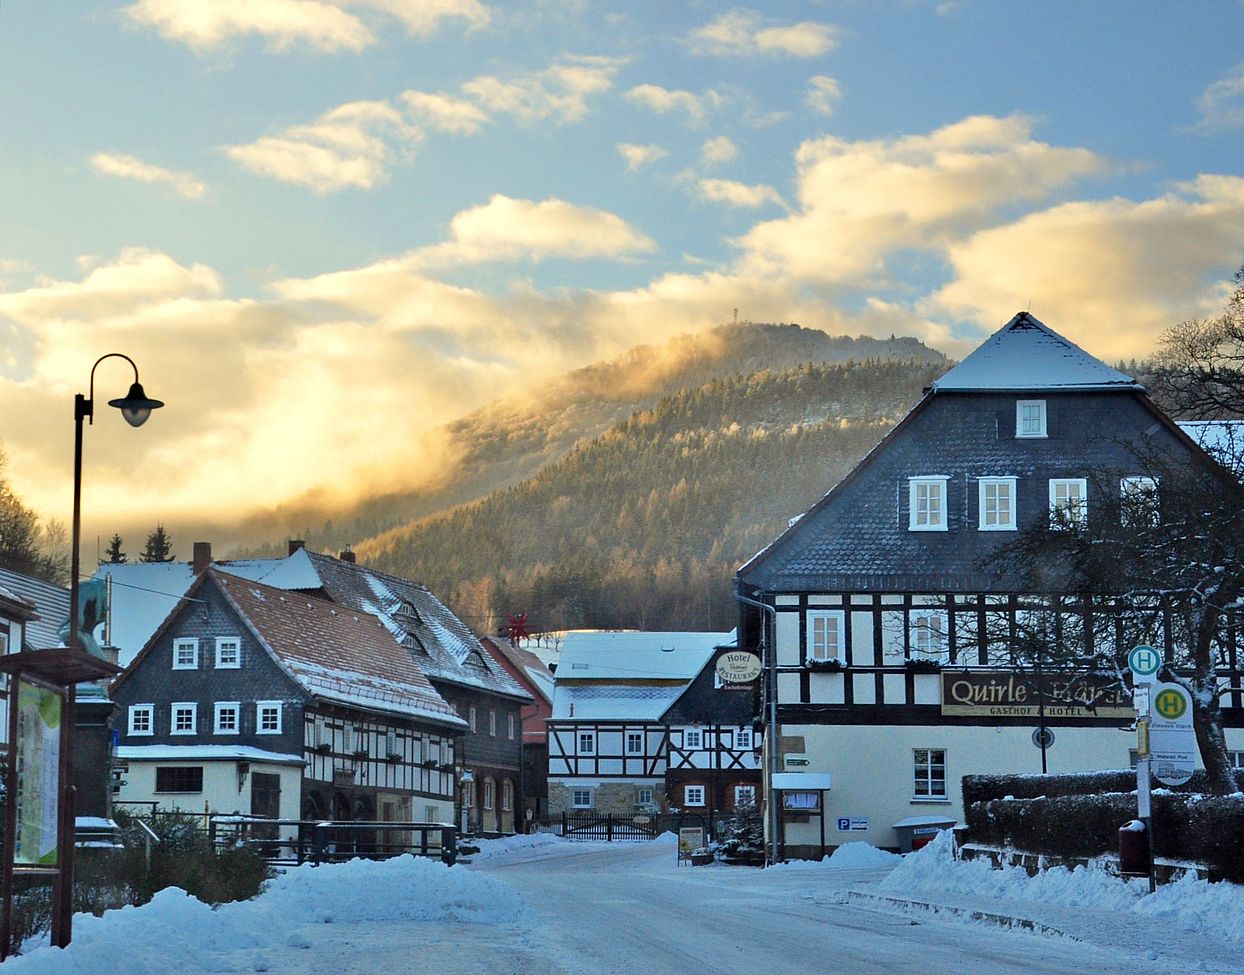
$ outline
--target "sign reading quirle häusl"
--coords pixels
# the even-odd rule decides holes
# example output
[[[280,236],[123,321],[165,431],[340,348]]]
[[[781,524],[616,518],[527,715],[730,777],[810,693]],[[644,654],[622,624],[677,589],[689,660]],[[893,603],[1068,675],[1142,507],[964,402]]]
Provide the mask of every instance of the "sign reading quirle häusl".
[[[942,672],[942,714],[949,716],[1009,716],[1037,718],[1043,713],[1046,718],[1070,717],[1131,718],[1133,714],[1132,700],[1126,689],[1112,678],[1094,675],[1063,673],[1018,673],[1011,671],[946,671]]]
[[[716,673],[724,683],[745,683],[755,680],[761,672],[762,666],[760,657],[756,654],[744,651],[731,651],[721,655],[716,662]]]

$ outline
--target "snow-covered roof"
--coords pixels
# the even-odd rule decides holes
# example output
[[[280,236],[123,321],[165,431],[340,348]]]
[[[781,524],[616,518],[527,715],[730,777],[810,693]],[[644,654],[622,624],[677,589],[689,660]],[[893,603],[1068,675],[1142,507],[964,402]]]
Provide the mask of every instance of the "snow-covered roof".
[[[59,634],[59,626],[69,619],[69,594],[67,589],[8,569],[0,568],[0,593],[18,617],[25,618],[24,635],[26,646],[33,649],[55,648],[63,644]],[[23,647],[9,646],[10,653],[20,651]]]
[[[159,745],[121,745],[116,748],[116,758],[125,761],[246,761],[296,765],[304,764],[305,756],[273,752],[250,746],[233,744],[194,744],[182,745],[163,744]]]
[[[584,679],[616,681],[666,679],[689,681],[700,673],[716,648],[734,642],[733,632],[573,631],[567,634],[561,645],[556,676],[557,681]]]
[[[271,558],[218,561],[213,564],[231,574],[263,583],[273,587],[291,590],[318,590],[323,585],[311,557],[305,548],[300,548],[287,557],[275,559]]]
[[[1107,365],[1048,327],[1027,312],[1020,312],[956,366],[931,384],[934,392],[987,391],[1023,391],[1138,390],[1143,389],[1133,379]]]
[[[163,622],[179,605],[195,578],[191,565],[184,562],[142,563],[104,564],[99,566],[94,578],[111,578],[110,643],[118,648],[118,664],[123,667],[128,666]]]
[[[555,688],[551,718],[556,719],[657,721],[676,702],[686,689],[687,684],[683,682],[662,685],[568,684],[558,682]]]
[[[1234,419],[1204,421],[1177,421],[1177,425],[1208,453],[1229,469],[1239,471],[1244,457],[1244,420]]]

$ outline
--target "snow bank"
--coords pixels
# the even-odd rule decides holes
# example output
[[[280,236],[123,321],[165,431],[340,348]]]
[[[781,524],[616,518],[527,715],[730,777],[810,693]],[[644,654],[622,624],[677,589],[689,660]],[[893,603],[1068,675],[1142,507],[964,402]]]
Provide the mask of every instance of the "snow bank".
[[[767,870],[822,870],[875,869],[892,867],[903,859],[900,855],[883,850],[861,841],[854,841],[838,846],[832,854],[820,860],[795,860],[773,865]]]
[[[213,909],[175,887],[159,892],[148,905],[106,912],[103,917],[75,915],[73,942],[64,951],[46,945],[4,963],[4,975],[62,975],[166,975],[169,971],[185,975],[224,970],[268,970],[264,950],[275,945],[308,949],[324,925],[369,921],[440,921],[486,924],[512,923],[524,917],[527,909],[516,904],[511,890],[496,879],[409,855],[383,861],[355,860],[345,864],[295,867],[274,879],[254,901],[230,903]]]
[[[566,843],[567,841],[557,835],[549,833],[534,833],[525,835],[514,835],[492,840],[481,840],[477,842],[480,853],[470,855],[469,860],[474,863],[490,859],[497,856],[518,851],[527,851]]]
[[[1212,934],[1244,945],[1244,887],[1225,883],[1210,884],[1189,873],[1176,882],[1160,886],[1151,896],[1145,878],[1118,878],[1096,863],[1070,869],[1055,866],[1031,878],[1023,868],[1010,866],[997,869],[986,859],[956,861],[953,857],[953,835],[945,830],[923,849],[907,856],[880,885],[881,889],[897,894],[957,893],[999,901],[1026,901],[1058,906],[1136,913],[1181,924],[1184,928]]]

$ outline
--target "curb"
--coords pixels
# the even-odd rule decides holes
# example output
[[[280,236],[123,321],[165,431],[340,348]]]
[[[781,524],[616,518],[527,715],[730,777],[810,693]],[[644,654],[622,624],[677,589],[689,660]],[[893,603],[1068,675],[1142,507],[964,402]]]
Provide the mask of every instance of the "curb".
[[[871,894],[858,891],[846,891],[846,901],[895,908],[904,911],[917,910],[932,914],[946,914],[974,921],[981,921],[1008,928],[1016,928],[1043,935],[1052,935],[1077,942],[1081,940],[1057,928],[1029,918],[1021,918],[1008,915],[905,898]]]

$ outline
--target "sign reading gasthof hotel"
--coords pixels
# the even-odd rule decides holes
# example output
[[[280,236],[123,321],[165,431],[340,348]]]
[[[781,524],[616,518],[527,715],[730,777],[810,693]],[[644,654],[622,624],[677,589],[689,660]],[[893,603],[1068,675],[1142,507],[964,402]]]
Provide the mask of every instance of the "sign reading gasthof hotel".
[[[1043,704],[1045,718],[1133,718],[1133,705],[1127,690],[1112,678],[1093,675],[1057,673],[1018,673],[1010,671],[946,671],[942,672],[942,714],[947,716],[1040,717]]]

